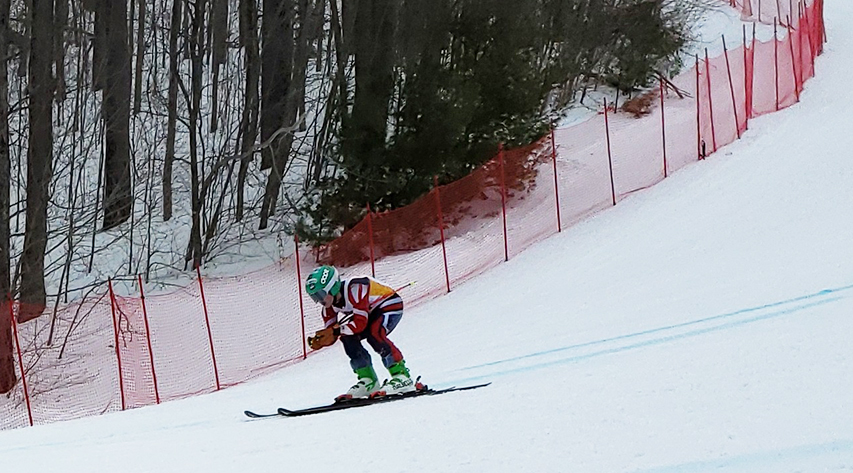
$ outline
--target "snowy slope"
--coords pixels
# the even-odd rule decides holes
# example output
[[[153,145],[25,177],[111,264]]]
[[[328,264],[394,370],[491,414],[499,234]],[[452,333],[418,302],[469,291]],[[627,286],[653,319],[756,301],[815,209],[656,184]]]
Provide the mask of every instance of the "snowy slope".
[[[243,409],[269,410],[279,405],[298,407],[322,403],[350,385],[353,377],[339,345],[268,378],[211,395],[94,418],[0,432],[0,453],[5,471],[62,472],[382,472],[424,471],[447,472],[779,472],[853,471],[853,238],[853,100],[848,81],[853,75],[853,2],[829,0],[825,8],[829,42],[799,105],[752,122],[746,137],[715,155],[532,248],[441,298],[409,311],[392,337],[406,353],[410,367],[436,387],[492,380],[490,388],[303,418],[251,421],[242,416]]]

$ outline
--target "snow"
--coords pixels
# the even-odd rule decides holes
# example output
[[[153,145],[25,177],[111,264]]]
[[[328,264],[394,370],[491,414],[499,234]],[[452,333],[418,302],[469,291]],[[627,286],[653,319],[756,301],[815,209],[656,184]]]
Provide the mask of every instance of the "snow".
[[[688,58],[697,55],[703,56],[706,48],[710,57],[715,57],[723,53],[723,42],[721,38],[725,37],[726,44],[730,49],[739,46],[743,41],[744,34],[746,34],[747,40],[751,40],[754,25],[756,38],[760,41],[767,41],[773,38],[774,26],[762,23],[742,22],[740,12],[725,5],[711,6],[704,18],[697,24],[695,41],[685,53],[685,64],[693,64]],[[785,29],[781,28],[779,33],[780,37],[785,33]]]
[[[263,379],[212,394],[130,411],[0,433],[0,451],[5,471],[66,472],[224,472],[337,471],[642,472],[647,473],[853,471],[853,316],[853,190],[850,78],[853,74],[853,2],[830,0],[825,7],[829,41],[817,64],[817,77],[808,82],[798,105],[752,122],[744,138],[710,157],[535,246],[441,298],[409,310],[392,337],[406,355],[410,368],[434,388],[491,381],[489,388],[294,419],[247,420],[241,411],[317,405],[333,397],[354,380],[339,345]]]
[[[743,42],[745,34],[747,40],[751,41],[753,32],[758,41],[769,41],[773,38],[774,30],[772,25],[742,20],[740,12],[732,8],[727,3],[711,1],[707,2],[704,16],[698,20],[693,29],[694,38],[680,54],[680,61],[683,66],[682,71],[693,66],[697,56],[701,58],[708,52],[709,57],[716,57],[723,54],[724,48],[723,38],[725,38],[725,44],[729,50],[739,47]],[[587,120],[602,110],[605,99],[610,104],[617,100],[615,90],[609,87],[602,87],[587,91],[584,102],[570,105],[560,113],[556,125],[561,128],[572,126]],[[781,39],[788,33],[783,27],[777,34]],[[618,97],[620,102],[626,98]]]

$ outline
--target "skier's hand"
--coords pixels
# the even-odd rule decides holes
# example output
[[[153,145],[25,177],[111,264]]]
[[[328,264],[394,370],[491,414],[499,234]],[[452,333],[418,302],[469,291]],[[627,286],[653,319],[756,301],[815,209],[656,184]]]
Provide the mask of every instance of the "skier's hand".
[[[308,343],[311,348],[315,350],[331,345],[335,343],[340,334],[340,326],[336,324],[316,332],[314,337],[308,337]]]

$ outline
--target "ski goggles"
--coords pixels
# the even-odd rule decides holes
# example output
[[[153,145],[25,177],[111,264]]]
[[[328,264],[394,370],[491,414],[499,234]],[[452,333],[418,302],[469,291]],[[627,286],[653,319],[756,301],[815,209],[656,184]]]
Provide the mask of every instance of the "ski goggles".
[[[326,297],[327,293],[325,290],[319,290],[316,292],[308,295],[310,296],[310,297],[314,302],[322,305]]]

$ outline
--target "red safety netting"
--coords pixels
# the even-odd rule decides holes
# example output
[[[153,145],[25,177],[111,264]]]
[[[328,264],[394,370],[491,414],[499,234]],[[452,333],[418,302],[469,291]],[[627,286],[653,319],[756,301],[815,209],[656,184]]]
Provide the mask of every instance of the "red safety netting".
[[[537,199],[555,208],[553,176],[545,184],[548,190],[543,190],[538,177],[540,164],[552,159],[551,140],[545,138],[521,148],[499,152],[497,156],[464,178],[437,188],[404,208],[380,213],[371,213],[339,238],[319,251],[318,262],[344,268],[347,274],[363,273],[372,274],[398,288],[412,282],[417,282],[406,289],[406,301],[410,304],[446,291],[448,287],[459,283],[503,261],[547,235],[556,232],[555,211],[547,217],[539,214],[526,216],[523,211],[516,212],[519,202]],[[508,218],[506,232],[509,244],[504,244],[503,208],[510,214],[517,213],[522,218]],[[399,271],[401,256],[405,262],[406,272]],[[445,255],[449,269],[445,273]],[[469,254],[477,254],[478,258],[470,258]]]
[[[778,38],[765,43],[745,36],[740,45],[715,58],[698,57],[696,66],[672,80],[672,86],[661,85],[648,115],[641,120],[608,107],[591,119],[574,126],[556,129],[530,146],[498,152],[494,158],[461,180],[438,186],[406,208],[371,214],[332,243],[316,250],[297,248],[294,255],[266,268],[238,276],[211,278],[199,274],[193,283],[174,292],[147,294],[139,283],[137,296],[117,296],[110,285],[84,300],[59,307],[25,323],[13,323],[15,365],[19,382],[8,397],[0,398],[0,429],[75,418],[138,407],[212,391],[243,382],[308,356],[304,337],[321,327],[319,311],[301,289],[303,277],[318,263],[335,263],[345,275],[373,274],[400,290],[407,307],[454,289],[459,284],[514,256],[536,242],[665,178],[671,173],[733,142],[747,129],[748,119],[796,103],[807,79],[814,75],[814,61],[824,45],[822,0],[809,5],[773,2],[774,16],[756,0],[732,0],[746,14],[768,22],[794,12],[795,21],[780,22]],[[10,320],[42,309],[5,305]]]

